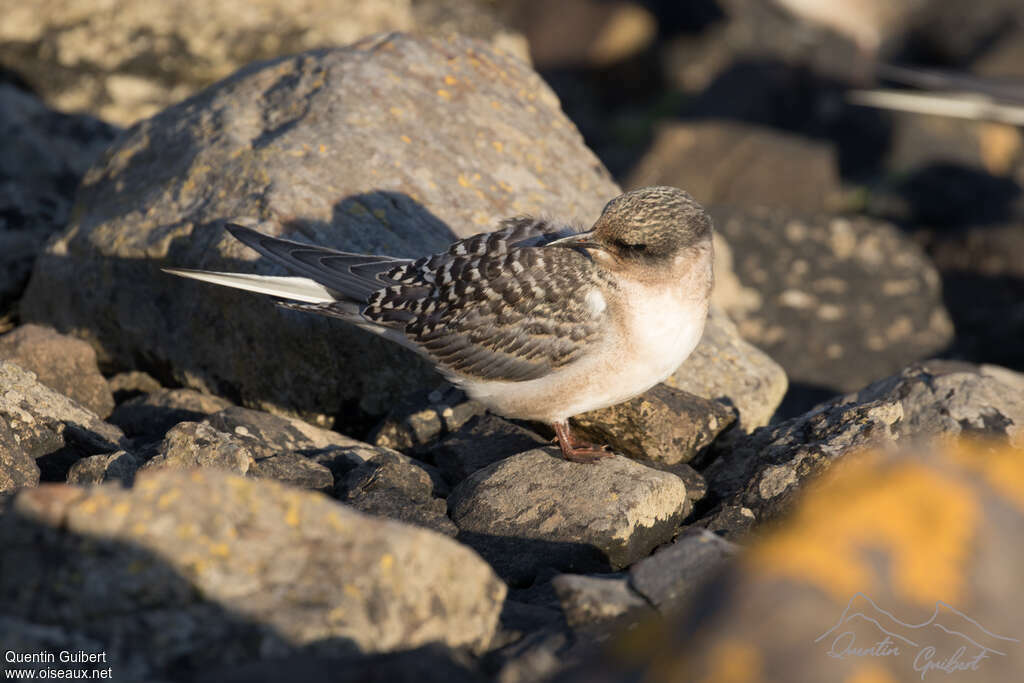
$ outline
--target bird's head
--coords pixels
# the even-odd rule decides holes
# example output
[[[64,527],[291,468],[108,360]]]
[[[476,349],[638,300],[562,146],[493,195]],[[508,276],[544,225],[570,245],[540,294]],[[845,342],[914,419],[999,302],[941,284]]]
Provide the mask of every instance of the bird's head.
[[[690,251],[709,247],[712,234],[712,222],[707,213],[688,193],[673,187],[653,186],[630,191],[609,201],[591,230],[560,240],[560,244],[592,249],[595,257],[600,258],[605,255],[622,264],[635,263],[655,266],[661,263],[668,263]]]

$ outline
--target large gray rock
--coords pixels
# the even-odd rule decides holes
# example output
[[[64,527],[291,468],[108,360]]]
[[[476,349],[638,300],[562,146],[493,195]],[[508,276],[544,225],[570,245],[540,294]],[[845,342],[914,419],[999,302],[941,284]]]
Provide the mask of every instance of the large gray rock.
[[[4,82],[0,82],[0,138],[5,142],[0,149],[0,316],[20,296],[27,282],[36,257],[50,235],[66,226],[78,181],[114,136],[115,132],[110,126],[88,116],[64,114],[50,109],[35,96]],[[9,8],[3,7],[0,12],[5,18],[0,33],[5,32],[13,15]],[[36,10],[25,7],[30,15]]]
[[[757,304],[728,309],[744,338],[764,349],[785,368],[790,381],[838,392],[850,392],[943,349],[953,337],[953,329],[943,303],[938,273],[921,250],[892,225],[864,218],[851,219],[823,216],[804,216],[783,210],[759,209],[740,211],[713,210],[716,225],[732,248],[735,274],[743,284],[760,294]],[[813,398],[792,412],[801,412],[813,406]]]
[[[126,126],[169,106],[251,62],[324,46],[348,44],[367,34],[381,31],[436,27],[440,31],[468,32],[493,41],[496,46],[528,59],[525,41],[493,20],[486,22],[487,9],[474,3],[459,13],[443,12],[444,2],[401,0],[308,0],[299,5],[271,0],[254,4],[245,0],[225,0],[213,4],[191,0],[155,5],[144,0],[122,0],[115,6],[98,5],[87,0],[45,0],[26,7],[15,0],[1,0],[0,11],[6,19],[0,29],[0,60],[17,71],[53,105],[63,110],[86,111]]]
[[[102,418],[108,417],[114,408],[114,401],[111,389],[99,370],[94,349],[80,339],[59,334],[50,328],[29,324],[19,327],[0,338],[0,358],[7,359],[36,374],[40,382],[75,400]]]
[[[807,479],[854,450],[872,446],[886,446],[902,440],[932,438],[939,436],[972,435],[1005,441],[1017,446],[1024,444],[1024,378],[1006,369],[935,360],[911,365],[901,373],[872,384],[862,390],[824,403],[805,415],[757,431],[734,444],[704,471],[710,490],[730,505],[749,510],[744,527],[775,517],[789,508],[793,497]]]
[[[131,663],[148,673],[147,680],[188,677],[215,664],[231,665],[290,655],[310,647],[325,656],[412,649],[429,643],[483,651],[493,638],[506,588],[475,552],[441,535],[399,523],[363,515],[324,496],[267,481],[246,479],[212,470],[141,472],[132,490],[113,485],[85,488],[49,486],[15,498],[12,512],[0,519],[0,615],[101,642],[111,661]]]
[[[9,361],[0,360],[0,420],[5,421],[25,453],[35,459],[41,470],[42,480],[63,481],[69,467],[81,457],[115,451],[125,436],[118,428],[101,420],[97,415],[73,400],[39,382],[34,374]]]
[[[378,415],[386,411],[393,397],[426,382],[432,371],[406,350],[333,320],[279,310],[269,299],[183,281],[158,271],[166,265],[280,272],[265,262],[250,264],[255,254],[222,231],[224,218],[247,217],[261,221],[260,230],[351,250],[413,256],[445,248],[452,239],[493,228],[497,219],[521,213],[551,214],[565,220],[593,221],[618,190],[537,74],[522,63],[468,39],[439,40],[395,34],[368,39],[347,48],[316,51],[253,66],[138,125],[121,138],[84,180],[71,229],[47,248],[23,302],[24,316],[84,335],[98,347],[102,359],[130,367],[140,358],[165,367],[184,385],[237,398],[246,405],[327,420],[356,408]]]
[[[618,455],[585,465],[566,461],[553,449],[537,449],[508,458],[477,471],[456,487],[448,498],[450,515],[460,530],[459,539],[477,549],[503,576],[520,581],[532,578],[545,566],[576,572],[615,570],[627,566],[669,539],[688,511],[685,484],[674,475],[652,469]]]

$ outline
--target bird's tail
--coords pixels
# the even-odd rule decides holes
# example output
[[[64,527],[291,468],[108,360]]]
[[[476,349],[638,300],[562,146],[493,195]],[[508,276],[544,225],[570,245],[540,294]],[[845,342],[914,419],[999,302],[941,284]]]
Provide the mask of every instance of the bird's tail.
[[[254,274],[221,272],[188,269],[164,268],[164,272],[188,278],[229,287],[311,304],[322,304],[336,302],[336,298],[327,287],[309,278],[285,276],[270,276]]]

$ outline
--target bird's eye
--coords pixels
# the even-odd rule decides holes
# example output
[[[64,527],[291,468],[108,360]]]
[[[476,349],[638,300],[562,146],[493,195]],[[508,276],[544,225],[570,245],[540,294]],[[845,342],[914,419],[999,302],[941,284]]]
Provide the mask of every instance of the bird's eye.
[[[641,243],[629,243],[622,240],[615,240],[615,245],[621,252],[635,254],[641,253],[645,251],[648,245]]]

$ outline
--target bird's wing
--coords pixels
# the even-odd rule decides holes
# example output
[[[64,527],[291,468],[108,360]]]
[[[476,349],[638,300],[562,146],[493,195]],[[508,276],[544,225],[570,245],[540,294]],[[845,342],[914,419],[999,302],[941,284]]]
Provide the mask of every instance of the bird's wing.
[[[228,230],[243,243],[303,276],[294,278],[197,271],[171,270],[176,274],[289,299],[281,306],[341,318],[421,352],[451,378],[521,381],[537,378],[580,357],[586,344],[601,335],[603,312],[588,304],[587,292],[604,284],[590,258],[572,248],[544,246],[573,233],[573,229],[526,217],[503,220],[498,230],[456,241],[447,251],[415,260],[354,254],[268,236],[242,226],[228,225]]]
[[[408,339],[455,381],[462,379],[521,381],[539,378],[579,358],[602,333],[604,317],[603,307],[592,305],[591,290],[607,286],[590,258],[571,248],[541,246],[450,256],[440,264],[425,264],[417,271],[410,265],[402,275],[406,283],[375,292],[362,316],[378,325],[399,327]]]

